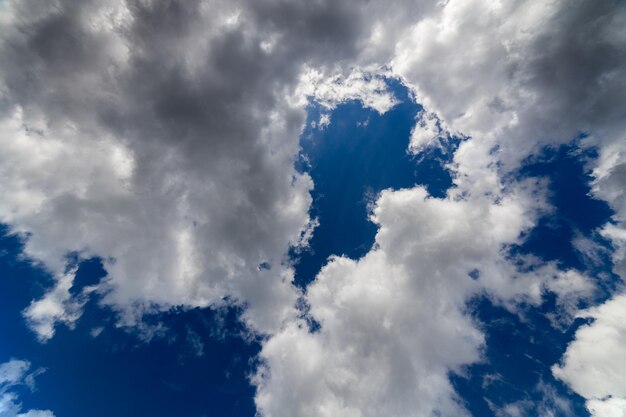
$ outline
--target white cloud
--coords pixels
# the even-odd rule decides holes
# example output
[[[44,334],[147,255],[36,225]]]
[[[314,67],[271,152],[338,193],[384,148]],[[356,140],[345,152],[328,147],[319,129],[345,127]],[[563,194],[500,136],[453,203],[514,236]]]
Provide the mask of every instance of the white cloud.
[[[143,312],[174,306],[218,306],[231,301],[248,306],[244,319],[253,330],[274,334],[263,347],[267,375],[258,375],[257,405],[269,416],[427,414],[439,409],[444,415],[463,413],[446,374],[481,357],[482,335],[463,308],[470,297],[484,292],[512,310],[522,300],[537,304],[546,289],[557,293],[564,316],[574,315],[577,300],[594,290],[583,275],[535,262],[533,272],[520,273],[502,253],[502,245],[515,241],[545,207],[539,183],[511,183],[502,179],[540,147],[568,142],[582,131],[591,135],[584,143],[599,147],[600,160],[589,167],[595,174],[594,194],[611,202],[618,223],[603,230],[617,244],[616,271],[624,271],[623,245],[624,123],[626,18],[616,2],[447,1],[387,3],[249,1],[185,2],[98,1],[44,3],[31,0],[5,2],[0,20],[0,194],[0,220],[27,237],[25,254],[46,266],[58,281],[43,300],[35,301],[25,313],[43,340],[52,336],[56,322],[73,323],[81,308],[68,294],[71,276],[66,273],[66,254],[72,250],[82,257],[102,256],[109,277],[98,288],[128,326],[135,324]],[[426,109],[411,137],[412,152],[431,143],[441,128],[471,137],[460,145],[452,164],[456,189],[441,201],[427,196],[422,188],[384,192],[377,203],[373,218],[380,227],[376,248],[360,260],[333,258],[306,294],[313,315],[323,323],[320,333],[309,334],[296,318],[294,304],[299,294],[291,285],[293,271],[286,260],[287,249],[310,236],[314,223],[308,218],[312,180],[293,169],[308,94],[329,108],[354,98],[382,113],[396,104],[379,75],[399,75]],[[466,275],[475,268],[481,271],[476,281]]]
[[[309,69],[302,74],[298,89],[301,96],[312,96],[316,102],[330,110],[340,104],[352,100],[358,100],[366,107],[375,110],[382,115],[397,105],[397,100],[388,89],[384,77],[392,74],[371,68],[367,71],[354,69],[346,75],[338,74],[328,74],[316,69]],[[319,124],[322,125],[322,119]]]
[[[38,370],[29,373],[30,363],[22,360],[12,359],[10,361],[0,364],[0,416],[5,417],[54,417],[54,413],[48,410],[29,410],[22,413],[22,408],[17,395],[13,392],[13,388],[19,385],[25,385],[34,390],[34,377],[40,374],[44,370]]]
[[[588,409],[593,417],[622,417],[626,416],[626,399],[622,398],[615,398],[611,397],[606,399],[600,400],[594,399],[587,402]]]
[[[471,297],[486,292],[495,300],[513,308],[513,300],[539,303],[545,290],[553,290],[563,299],[588,295],[586,282],[574,272],[561,272],[548,265],[528,274],[520,272],[503,256],[503,244],[518,242],[520,232],[533,225],[532,199],[524,188],[494,197],[467,195],[458,190],[451,191],[446,199],[432,199],[422,187],[383,192],[374,207],[372,220],[379,225],[374,248],[360,260],[332,257],[308,289],[307,296],[311,314],[321,325],[319,332],[310,333],[304,323],[294,323],[269,339],[260,355],[265,364],[253,380],[259,386],[256,398],[257,407],[264,416],[369,416],[392,415],[421,416],[450,416],[467,415],[448,379],[449,372],[461,371],[462,366],[481,359],[484,340],[479,327],[466,312],[466,303]],[[468,274],[476,268],[480,271],[476,280]]]
[[[0,365],[0,384],[5,385],[14,385],[20,383],[26,373],[30,367],[30,363],[25,361],[13,359]]]
[[[15,417],[54,417],[54,413],[50,411],[46,410],[29,410],[28,412],[19,414]]]
[[[25,317],[39,339],[44,342],[53,337],[54,333],[54,328],[57,323],[63,323],[71,327],[79,319],[84,300],[73,298],[69,291],[72,285],[76,270],[74,269],[65,274],[56,280],[55,286],[41,299],[32,302],[24,312]]]
[[[515,169],[527,157],[547,145],[553,146],[568,142],[583,132],[588,135],[581,145],[598,148],[599,158],[588,165],[595,178],[593,192],[595,197],[606,200],[616,212],[615,222],[604,227],[601,233],[615,244],[615,272],[626,278],[625,234],[626,206],[623,191],[626,187],[625,165],[626,127],[623,111],[626,101],[626,58],[623,52],[626,41],[626,13],[619,2],[590,3],[582,1],[514,2],[451,1],[434,13],[419,20],[397,44],[391,67],[412,86],[419,101],[444,121],[447,129],[471,137],[455,155],[456,183],[477,192],[489,193],[498,188],[498,179]],[[614,312],[622,309],[623,300],[620,296],[591,313],[597,322],[580,330],[564,357],[564,367],[555,370],[574,390],[589,399],[588,408],[598,416],[621,415],[626,383],[618,379],[620,359],[626,355],[619,347],[626,334],[626,329],[612,319]],[[570,289],[568,282],[577,282],[584,293],[591,284],[574,275],[552,289]],[[570,315],[576,313],[575,302],[562,301]]]
[[[435,114],[422,111],[418,116],[418,120],[411,132],[409,147],[409,150],[414,153],[418,153],[428,146],[434,144],[434,142],[442,136],[441,128],[437,125],[438,120]]]
[[[624,319],[626,312],[626,295],[622,294],[616,296],[604,304],[584,312],[581,316],[594,319],[593,323],[581,327],[576,333],[575,339],[568,347],[561,365],[552,367],[554,375],[563,380],[576,392],[587,399],[587,407],[594,417],[609,417],[626,415],[626,361],[622,358],[626,358],[626,323]]]

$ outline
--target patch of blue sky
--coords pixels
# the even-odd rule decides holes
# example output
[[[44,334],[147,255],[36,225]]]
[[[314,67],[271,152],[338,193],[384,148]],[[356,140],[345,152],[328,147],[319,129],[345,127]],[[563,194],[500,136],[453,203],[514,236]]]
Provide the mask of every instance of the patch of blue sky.
[[[611,243],[598,233],[599,228],[611,221],[612,211],[606,202],[593,198],[590,184],[593,179],[590,172],[586,168],[590,159],[597,158],[595,150],[581,147],[582,137],[558,148],[547,148],[539,155],[528,159],[516,174],[520,177],[540,177],[547,178],[549,182],[549,192],[548,201],[554,210],[543,215],[536,226],[525,235],[523,244],[510,249],[512,254],[532,254],[546,261],[555,261],[562,269],[576,269],[598,279],[596,283],[601,290],[598,301],[604,301],[614,290],[619,278],[611,272],[612,264],[611,256],[613,249]]]
[[[549,367],[559,361],[580,322],[576,323],[563,331],[554,328],[548,316],[556,308],[553,296],[548,296],[543,305],[538,308],[528,308],[524,313],[523,319],[500,306],[495,306],[485,297],[476,300],[469,306],[486,336],[485,361],[467,367],[463,375],[450,375],[451,381],[463,400],[465,406],[473,416],[496,416],[496,410],[503,410],[512,405],[519,408],[522,415],[532,416],[551,415],[555,417],[588,416],[584,399],[572,392],[562,383],[554,378]]]
[[[301,154],[298,168],[309,173],[315,184],[312,192],[313,202],[310,212],[311,217],[318,219],[319,225],[315,230],[308,250],[292,254],[295,264],[297,286],[306,287],[331,255],[345,255],[356,260],[369,251],[373,243],[377,228],[369,219],[368,207],[382,190],[408,188],[418,184],[424,186],[433,197],[443,197],[452,185],[452,178],[445,166],[451,159],[459,140],[452,138],[417,155],[408,152],[410,132],[422,107],[411,98],[408,91],[399,81],[391,79],[386,81],[390,90],[399,103],[386,113],[380,114],[373,109],[365,108],[357,101],[350,101],[340,104],[328,114],[330,123],[320,126],[317,122],[328,111],[322,106],[313,104],[309,107],[307,126],[301,138]]]

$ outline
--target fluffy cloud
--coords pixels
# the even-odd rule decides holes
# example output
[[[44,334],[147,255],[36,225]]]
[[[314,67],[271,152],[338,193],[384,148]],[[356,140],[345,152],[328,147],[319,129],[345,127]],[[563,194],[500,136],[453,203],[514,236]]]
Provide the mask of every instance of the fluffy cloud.
[[[78,299],[72,296],[70,292],[74,278],[75,269],[63,275],[58,279],[53,289],[48,292],[44,298],[32,302],[24,312],[26,318],[30,327],[34,330],[40,341],[44,342],[53,337],[56,323],[63,323],[71,327],[80,318],[81,310],[85,301],[85,297]]]
[[[582,142],[583,146],[597,147],[601,157],[590,166],[597,178],[595,194],[600,198],[612,199],[616,207],[623,204],[617,198],[621,191],[625,125],[622,110],[626,93],[626,57],[623,51],[626,44],[626,14],[619,2],[609,1],[594,5],[584,1],[529,2],[525,1],[504,2],[460,1],[453,0],[413,24],[398,41],[391,61],[392,71],[402,77],[414,90],[418,100],[439,117],[443,128],[473,138],[461,146],[455,157],[459,176],[487,193],[497,186],[497,178],[516,168],[523,159],[545,147],[566,143],[583,134],[589,135]],[[435,132],[426,119],[413,142],[427,145]]]
[[[320,321],[320,331],[310,335],[303,324],[292,325],[270,339],[261,353],[266,365],[257,376],[257,407],[267,416],[341,415],[345,416],[394,415],[458,415],[464,413],[447,381],[447,374],[480,357],[481,333],[464,313],[465,303],[472,295],[483,291],[512,308],[520,299],[538,304],[545,289],[558,293],[561,306],[569,317],[576,312],[577,300],[594,292],[590,280],[573,271],[559,271],[552,265],[543,265],[531,274],[518,272],[503,256],[502,245],[517,241],[520,232],[534,223],[532,208],[540,208],[543,201],[520,198],[502,178],[507,178],[525,158],[545,147],[569,142],[583,132],[590,135],[582,144],[598,147],[601,157],[590,169],[596,169],[596,196],[606,198],[605,192],[620,197],[619,165],[610,153],[622,149],[625,130],[622,111],[626,89],[624,81],[626,32],[625,15],[617,3],[607,2],[597,7],[584,2],[491,2],[451,0],[404,26],[390,25],[390,33],[379,27],[378,36],[395,45],[390,55],[391,71],[404,79],[427,110],[411,137],[411,150],[415,152],[430,144],[445,130],[471,137],[456,152],[452,166],[457,189],[444,200],[429,199],[421,189],[384,192],[377,203],[373,219],[379,226],[375,248],[359,261],[333,257],[306,292],[313,317]],[[478,270],[476,282],[468,279],[468,272]],[[599,166],[603,171],[612,180],[601,180]],[[605,233],[615,236],[619,233],[607,226]],[[619,404],[614,399],[603,406]]]
[[[445,128],[472,137],[461,146],[454,159],[458,182],[476,191],[492,192],[498,186],[498,179],[517,167],[522,160],[543,147],[565,143],[583,134],[582,146],[596,147],[599,157],[588,165],[594,176],[594,195],[608,202],[615,211],[614,222],[604,227],[601,233],[613,242],[615,270],[622,278],[626,277],[625,188],[626,123],[622,111],[626,103],[626,14],[621,3],[613,1],[592,4],[584,1],[528,2],[492,2],[451,0],[438,11],[418,21],[398,43],[391,67],[413,87],[419,100],[441,119]],[[623,307],[623,297],[618,297],[590,313],[597,322],[580,330],[565,356],[563,367],[554,371],[589,401],[587,405],[594,415],[603,416],[623,415],[625,382],[614,378],[617,363],[625,354],[619,347],[626,331],[615,319],[615,313]],[[427,144],[435,132],[426,120],[414,143]]]
[[[623,271],[624,124],[626,16],[619,3],[494,1],[401,2],[390,8],[385,2],[281,1],[53,1],[26,0],[0,3],[0,194],[0,220],[26,238],[25,255],[47,267],[56,278],[56,287],[24,312],[42,340],[52,337],[57,321],[72,324],[80,313],[81,298],[70,297],[72,272],[67,270],[67,252],[103,257],[109,276],[97,289],[131,326],[143,312],[174,306],[217,306],[232,302],[248,306],[244,318],[251,329],[271,334],[261,354],[265,364],[256,377],[258,408],[268,416],[330,415],[335,416],[464,414],[446,375],[481,357],[482,333],[464,310],[468,298],[484,293],[513,310],[518,300],[538,304],[545,289],[557,293],[562,310],[572,315],[578,299],[594,290],[582,275],[540,263],[521,273],[504,254],[503,245],[516,242],[544,206],[540,183],[516,183],[505,179],[523,159],[544,146],[565,143],[585,132],[584,146],[597,146],[601,158],[589,167],[595,174],[594,193],[617,209],[616,222],[603,230],[616,244],[616,271]],[[411,137],[411,151],[416,153],[446,131],[467,135],[451,163],[457,188],[444,199],[431,199],[422,188],[383,192],[372,215],[379,228],[375,248],[360,260],[332,258],[305,294],[313,316],[322,323],[319,332],[311,333],[298,320],[294,305],[300,294],[293,286],[287,251],[310,235],[310,177],[293,169],[308,94],[329,107],[354,98],[383,113],[395,103],[378,78],[359,69],[401,77],[426,109]],[[589,409],[613,406],[620,401],[599,399]]]
[[[497,158],[515,160],[526,156],[537,145],[569,141],[582,131],[611,142],[623,139],[623,123],[618,103],[622,103],[626,86],[622,76],[626,59],[622,47],[626,41],[625,16],[619,3],[610,1],[595,6],[583,1],[568,2],[562,1],[543,3],[518,1],[512,2],[450,1],[436,13],[419,20],[397,44],[395,56],[392,61],[394,71],[402,75],[413,85],[419,100],[446,122],[449,127],[483,142],[498,141],[503,147]]]
[[[46,301],[32,306],[26,314],[35,323],[49,323],[37,327],[43,339],[51,336],[55,319],[71,321],[67,312],[51,312],[46,320],[43,305],[58,307],[63,292],[67,252],[77,252],[81,257],[102,256],[110,278],[99,289],[106,294],[104,302],[118,307],[129,325],[141,311],[175,305],[200,306],[224,304],[226,299],[248,305],[246,320],[256,330],[269,332],[293,314],[297,292],[291,286],[292,270],[284,264],[289,246],[301,244],[300,235],[307,229],[311,182],[308,176],[297,173],[292,165],[298,150],[298,137],[305,115],[301,101],[293,97],[306,54],[319,55],[318,64],[332,58],[320,53],[330,42],[336,54],[349,53],[352,32],[344,9],[323,2],[311,7],[233,2],[224,3],[119,1],[91,2],[59,1],[43,5],[36,1],[3,2],[0,81],[2,120],[1,193],[0,221],[10,224],[13,232],[28,235],[25,251],[30,258],[43,263],[59,280]],[[268,10],[289,12],[284,18]],[[293,35],[304,29],[306,37]],[[272,269],[258,267],[265,261]],[[292,28],[291,17],[300,23]]]
[[[21,360],[13,359],[0,365],[0,415],[4,417],[54,417],[54,414],[48,410],[30,410],[22,412],[17,395],[11,390],[18,385],[25,385],[34,390],[34,378],[44,370],[39,370],[32,372],[28,372],[31,366],[29,362]]]
[[[384,77],[393,75],[388,72],[372,70],[371,71],[353,70],[348,75],[338,74],[330,75],[314,69],[309,69],[302,75],[299,87],[299,95],[313,97],[316,102],[329,110],[344,102],[352,100],[359,100],[364,107],[372,108],[383,115],[397,104],[397,100],[388,90]]]
[[[109,276],[99,289],[105,296],[104,302],[115,307],[128,325],[144,312],[176,305],[203,306],[234,302],[248,306],[245,321],[256,330],[269,333],[295,314],[294,305],[299,293],[290,285],[293,273],[285,260],[289,247],[302,244],[309,231],[310,178],[294,169],[299,135],[304,121],[307,93],[331,102],[360,98],[381,112],[393,105],[392,97],[384,92],[379,78],[367,79],[351,69],[357,56],[373,58],[389,47],[379,29],[377,53],[361,44],[375,25],[371,19],[405,19],[431,6],[412,6],[401,13],[374,2],[360,9],[330,1],[286,2],[278,0],[225,2],[117,0],[79,2],[60,0],[43,4],[36,1],[2,1],[0,48],[0,125],[2,193],[0,220],[26,238],[25,255],[47,267],[59,282],[43,301],[25,312],[45,340],[52,336],[56,320],[72,323],[76,312],[51,312],[45,319],[42,306],[73,305],[59,300],[66,274],[66,256],[70,251],[82,257],[102,256]],[[345,74],[329,83],[306,76],[316,74]]]
[[[586,280],[548,266],[529,273],[519,272],[503,255],[503,245],[516,242],[521,232],[532,224],[533,194],[524,188],[496,198],[464,195],[460,189],[453,190],[445,199],[432,199],[423,188],[382,192],[371,217],[379,227],[374,248],[360,260],[332,257],[306,292],[311,313],[321,326],[318,332],[310,333],[304,323],[293,323],[264,344],[261,357],[265,364],[255,378],[258,388],[256,404],[263,416],[368,416],[391,415],[422,416],[455,416],[467,414],[449,382],[448,374],[481,358],[483,334],[466,311],[466,303],[471,297],[485,292],[498,301],[510,304],[513,300],[539,303],[544,290],[553,290],[563,296],[575,291],[585,292],[590,289]]]
[[[587,407],[593,416],[604,417],[622,416],[626,415],[626,364],[623,359],[626,355],[626,324],[624,320],[626,313],[626,295],[622,294],[602,305],[585,312],[583,316],[595,320],[592,324],[581,327],[576,333],[575,341],[570,344],[560,366],[554,366],[553,374],[566,382],[578,393],[587,399]]]

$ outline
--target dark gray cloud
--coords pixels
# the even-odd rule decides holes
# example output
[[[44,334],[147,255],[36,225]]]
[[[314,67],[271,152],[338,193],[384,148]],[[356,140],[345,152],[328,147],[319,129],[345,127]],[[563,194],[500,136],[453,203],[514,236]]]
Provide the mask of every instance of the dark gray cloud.
[[[287,266],[258,271],[261,261],[276,266],[284,264],[289,245],[297,245],[308,224],[310,178],[295,171],[293,165],[304,118],[305,96],[311,89],[301,88],[306,70],[350,71],[382,7],[375,3],[352,4],[329,1],[296,2],[128,0],[86,1],[58,0],[44,5],[36,1],[6,1],[3,6],[0,78],[5,140],[17,147],[5,155],[3,192],[7,197],[1,219],[18,232],[31,233],[25,253],[47,265],[63,282],[64,256],[67,251],[110,258],[107,301],[125,311],[128,306],[156,305],[164,307],[174,304],[203,305],[218,303],[225,297],[268,307],[264,313],[250,314],[251,325],[267,330],[289,316],[297,291],[290,287],[291,269]],[[76,316],[63,313],[63,309],[76,310],[59,287],[54,308],[32,307],[29,317],[49,338],[56,320],[72,321]]]
[[[253,320],[263,330],[279,324],[293,308],[296,292],[290,285],[290,268],[280,267],[289,246],[298,243],[300,233],[307,227],[310,179],[294,171],[293,162],[298,150],[298,137],[304,118],[303,106],[294,93],[304,65],[324,65],[353,55],[359,21],[334,2],[292,3],[141,1],[78,2],[66,0],[43,6],[37,2],[8,2],[1,47],[2,105],[17,131],[4,133],[25,135],[34,153],[48,142],[63,149],[54,164],[68,162],[74,172],[47,178],[27,177],[22,189],[42,197],[30,211],[16,200],[3,219],[19,231],[35,231],[25,250],[60,272],[61,259],[68,249],[117,259],[109,269],[110,302],[124,306],[138,302],[201,305],[217,303],[226,295],[250,304],[283,307],[255,315]],[[257,269],[262,261],[277,266],[270,271]],[[25,175],[16,168],[10,174],[16,181]],[[102,152],[119,159],[103,163]],[[41,134],[36,142],[29,133],[37,129]]]

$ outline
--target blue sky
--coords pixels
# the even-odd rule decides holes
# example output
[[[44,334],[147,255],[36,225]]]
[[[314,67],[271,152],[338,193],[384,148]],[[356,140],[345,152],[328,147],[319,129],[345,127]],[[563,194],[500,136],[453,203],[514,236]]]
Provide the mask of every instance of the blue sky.
[[[110,0],[76,5],[67,0],[49,8],[33,1],[0,3],[0,194],[0,417],[162,416],[359,417],[390,416],[619,417],[626,416],[626,306],[623,281],[626,271],[626,161],[624,11],[618,1],[599,5],[477,2],[367,4],[255,2],[131,2]]]

